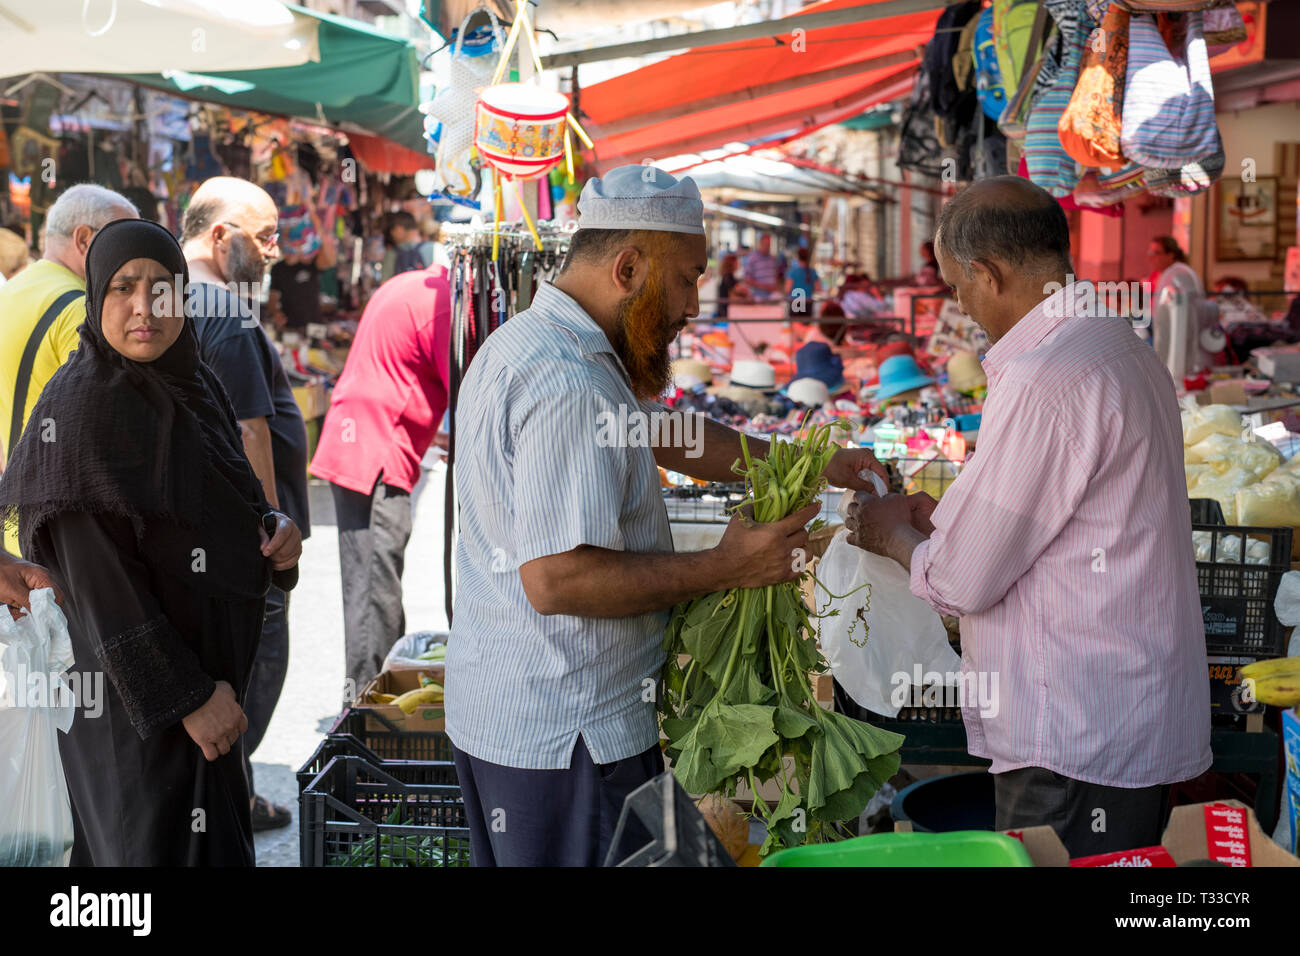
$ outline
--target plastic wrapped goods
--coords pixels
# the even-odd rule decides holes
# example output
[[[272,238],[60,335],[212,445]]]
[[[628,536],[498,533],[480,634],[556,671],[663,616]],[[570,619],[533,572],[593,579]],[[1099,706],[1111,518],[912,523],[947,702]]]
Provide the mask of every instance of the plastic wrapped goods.
[[[1234,525],[1241,523],[1237,520],[1236,492],[1257,482],[1257,477],[1238,466],[1232,466],[1222,474],[1206,476],[1199,481],[1192,497],[1217,500],[1222,508],[1225,524]]]
[[[1191,446],[1214,434],[1240,439],[1244,430],[1241,414],[1230,406],[1217,404],[1183,409],[1182,424],[1185,446]]]
[[[1282,457],[1270,443],[1261,440],[1248,442],[1215,433],[1210,435],[1194,445],[1185,448],[1184,464],[1209,464],[1223,476],[1234,468],[1239,468],[1252,476],[1254,482],[1265,477],[1282,463]],[[1207,479],[1202,478],[1201,485]]]
[[[1237,523],[1253,527],[1285,527],[1300,528],[1300,479],[1280,475],[1237,491],[1236,496]],[[1293,534],[1292,556],[1300,554],[1300,550],[1297,546],[1299,535]]]
[[[1189,491],[1197,487],[1199,481],[1203,478],[1216,476],[1218,474],[1212,466],[1207,464],[1196,464],[1192,465],[1185,465],[1185,475],[1187,487]]]

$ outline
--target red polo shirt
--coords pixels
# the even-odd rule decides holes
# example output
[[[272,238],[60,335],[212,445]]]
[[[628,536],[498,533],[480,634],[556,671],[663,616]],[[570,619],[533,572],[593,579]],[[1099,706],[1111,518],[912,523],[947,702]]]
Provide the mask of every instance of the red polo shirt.
[[[310,472],[350,490],[370,494],[381,471],[386,483],[410,492],[420,477],[420,462],[433,439],[448,404],[451,297],[446,268],[436,267],[397,275],[380,286],[366,306],[343,371],[335,387]]]

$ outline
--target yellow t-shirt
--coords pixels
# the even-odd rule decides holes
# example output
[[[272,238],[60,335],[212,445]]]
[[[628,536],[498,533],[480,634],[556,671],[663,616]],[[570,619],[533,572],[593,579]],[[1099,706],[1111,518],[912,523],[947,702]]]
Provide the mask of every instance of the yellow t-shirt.
[[[0,461],[7,460],[9,436],[19,367],[30,336],[46,309],[61,295],[70,290],[84,291],[84,282],[64,266],[42,259],[32,264],[0,286]],[[24,427],[46,384],[79,343],[79,329],[85,318],[85,298],[79,297],[66,306],[50,326],[38,348],[28,386],[23,414]],[[18,554],[16,536],[6,532],[3,546],[13,554]]]

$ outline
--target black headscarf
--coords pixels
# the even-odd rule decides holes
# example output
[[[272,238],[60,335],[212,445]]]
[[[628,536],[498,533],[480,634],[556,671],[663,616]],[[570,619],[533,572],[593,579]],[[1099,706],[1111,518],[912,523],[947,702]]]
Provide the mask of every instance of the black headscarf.
[[[222,499],[241,500],[249,510],[227,534],[218,521],[203,529],[205,540],[218,547],[226,543],[246,550],[249,532],[243,525],[268,509],[259,483],[243,454],[240,433],[230,402],[214,373],[201,360],[193,323],[186,318],[177,341],[154,362],[136,362],[122,355],[107,342],[102,331],[102,309],[112,278],[124,264],[134,259],[154,259],[188,288],[188,268],[179,244],[166,228],[143,219],[114,220],[97,233],[86,256],[87,319],[80,328],[80,345],[46,385],[0,481],[0,510],[10,522],[17,520],[20,547],[29,554],[36,531],[53,514],[72,511],[134,518],[138,530],[156,520],[198,530],[206,519],[204,495],[218,491]]]

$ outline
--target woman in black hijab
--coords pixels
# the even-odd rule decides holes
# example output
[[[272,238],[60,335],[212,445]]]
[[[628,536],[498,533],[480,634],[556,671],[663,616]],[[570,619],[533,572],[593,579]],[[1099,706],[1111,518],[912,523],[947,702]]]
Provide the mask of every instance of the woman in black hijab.
[[[66,597],[76,670],[82,680],[78,714],[59,743],[76,823],[72,865],[254,865],[250,805],[242,758],[243,697],[262,627],[263,599],[273,575],[296,565],[302,541],[290,519],[271,510],[244,454],[235,415],[215,375],[200,360],[196,336],[183,308],[188,272],[180,247],[167,230],[146,220],[117,220],[100,230],[86,255],[87,313],[78,348],[46,386],[0,484],[0,507],[17,525],[23,556],[46,565]]]

